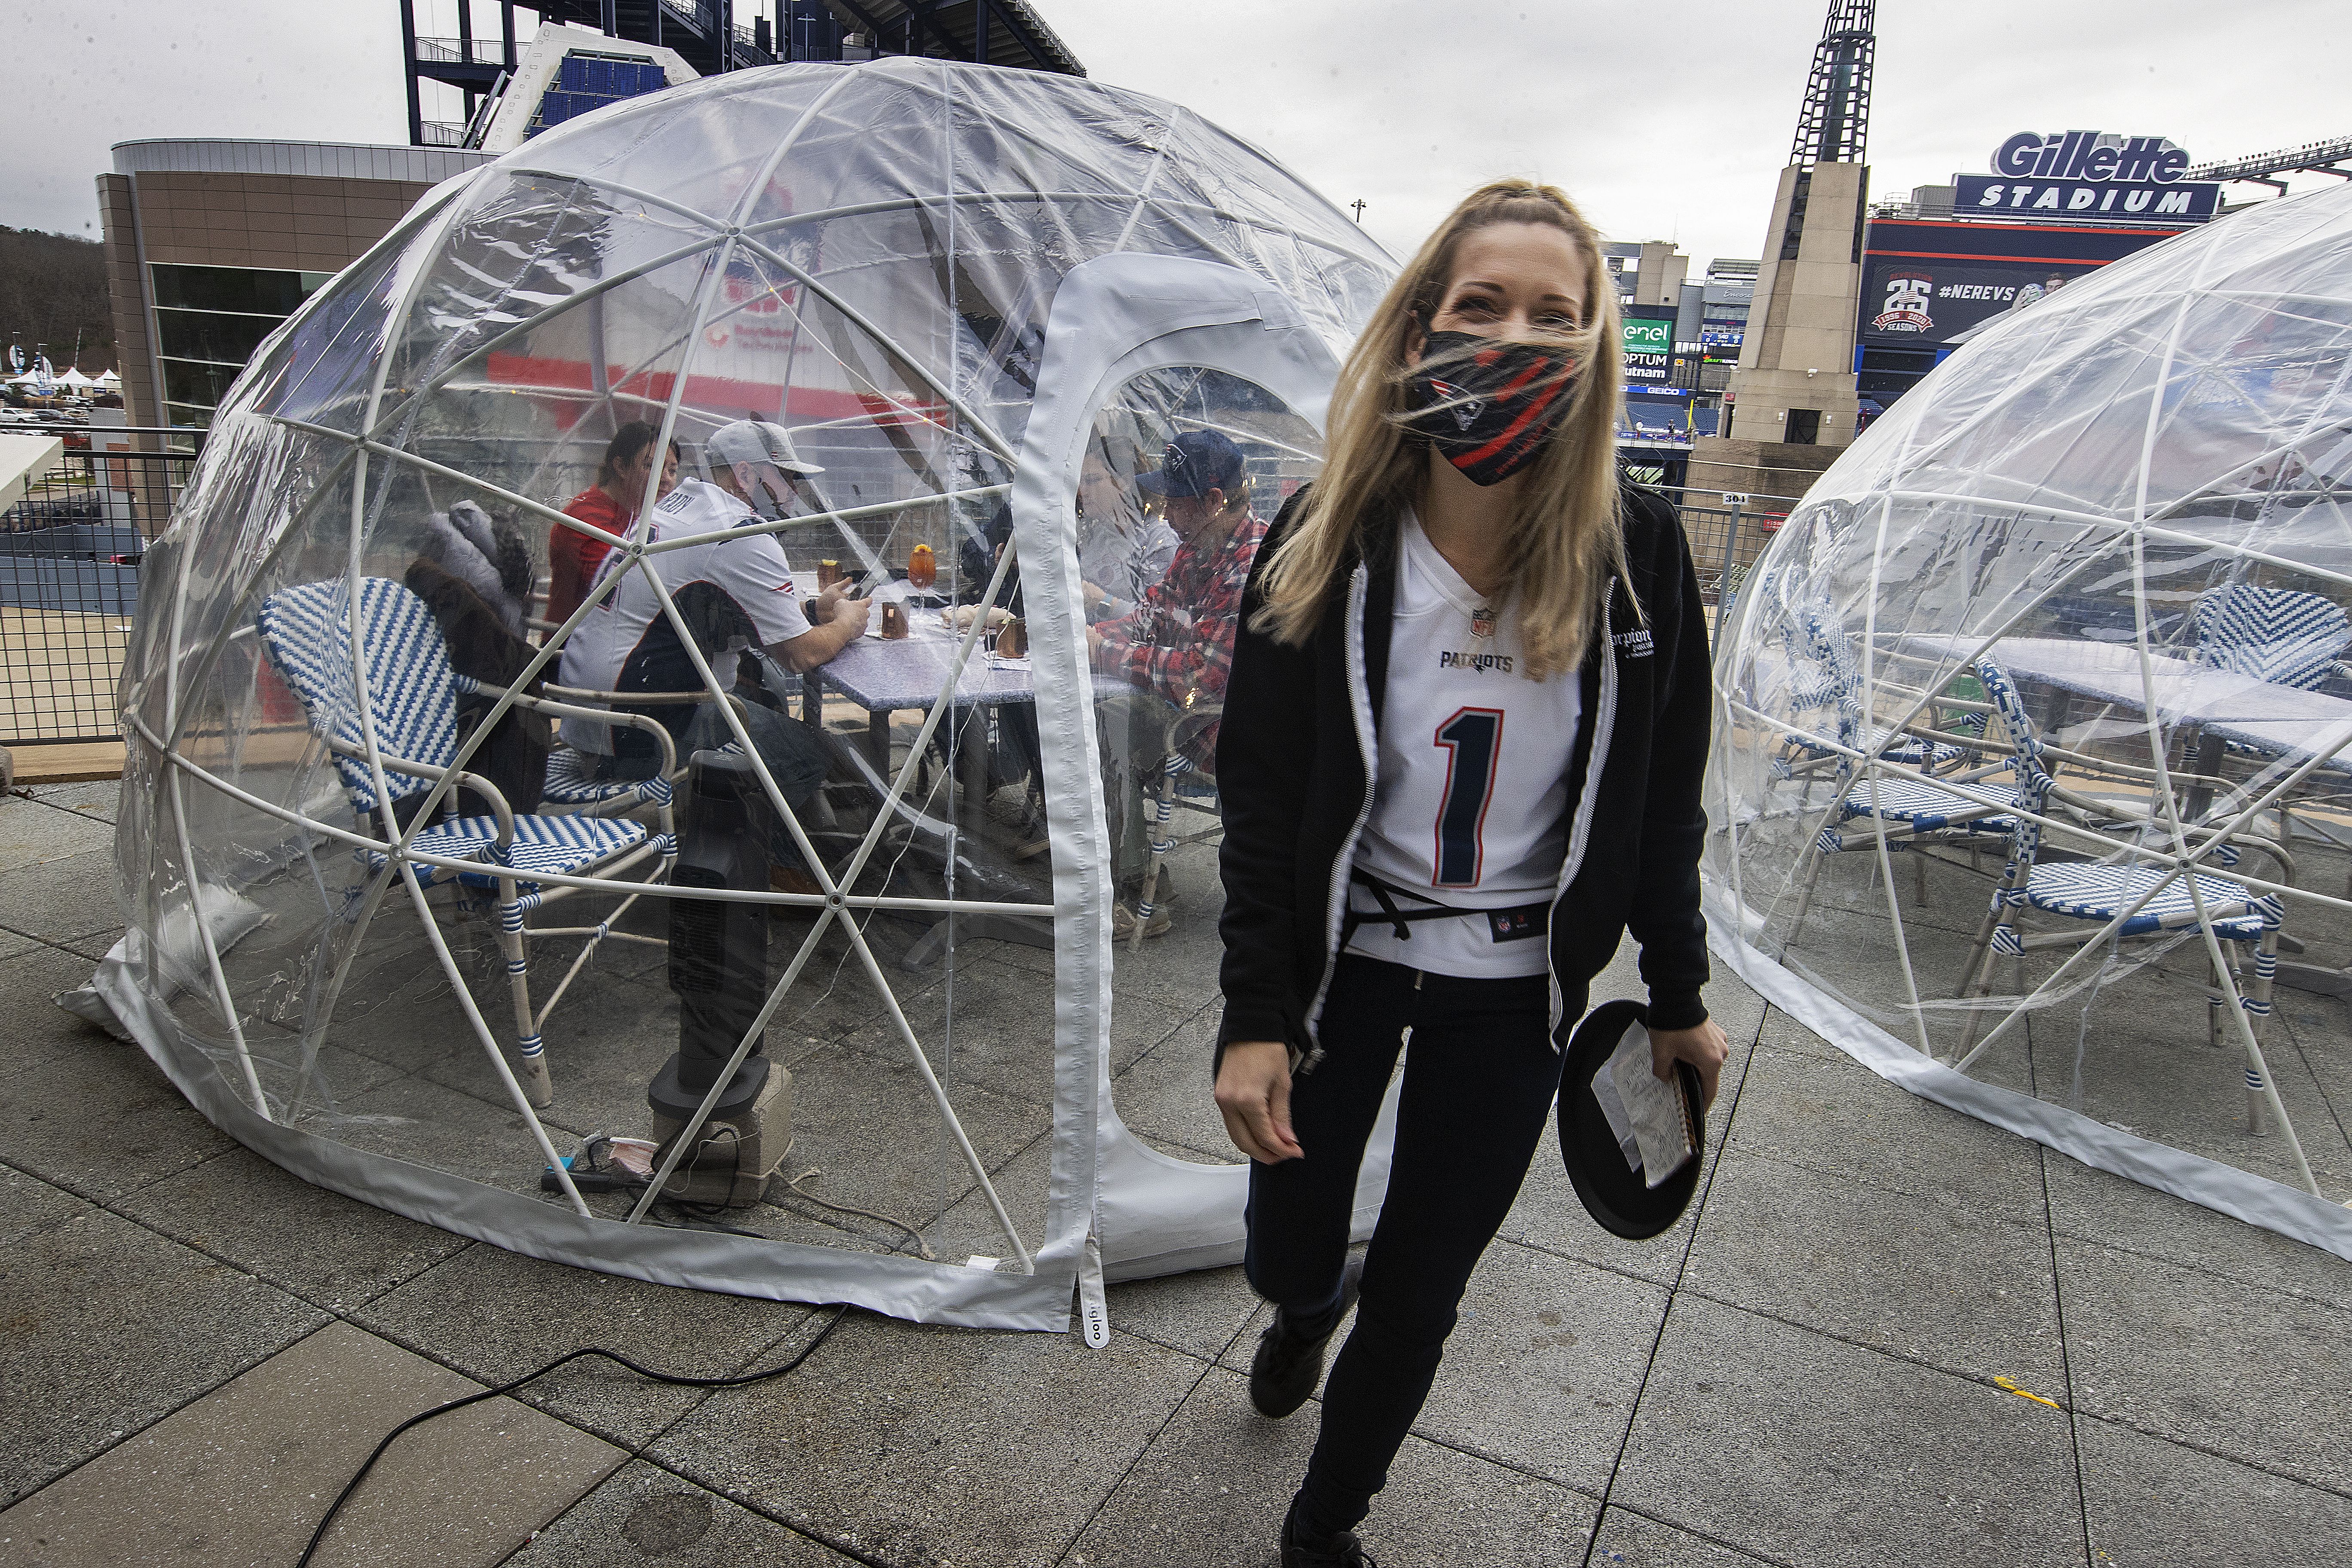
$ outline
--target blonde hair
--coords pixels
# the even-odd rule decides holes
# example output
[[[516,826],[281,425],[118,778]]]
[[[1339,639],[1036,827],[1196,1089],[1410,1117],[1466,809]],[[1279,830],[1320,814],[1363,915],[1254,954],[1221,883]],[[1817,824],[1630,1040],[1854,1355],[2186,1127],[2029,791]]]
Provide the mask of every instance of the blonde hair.
[[[1582,661],[1607,573],[1624,569],[1613,437],[1623,378],[1617,294],[1601,263],[1599,237],[1567,196],[1554,186],[1503,180],[1472,192],[1434,232],[1384,296],[1339,374],[1331,399],[1326,459],[1296,525],[1267,565],[1258,628],[1294,646],[1312,636],[1350,545],[1364,554],[1369,526],[1389,526],[1419,494],[1426,474],[1425,441],[1406,429],[1407,342],[1413,330],[1427,328],[1452,281],[1455,258],[1465,236],[1496,224],[1524,223],[1554,227],[1569,235],[1587,262],[1588,320],[1558,340],[1580,365],[1561,422],[1529,467],[1505,551],[1506,598],[1515,602],[1525,650],[1523,673],[1540,680]]]

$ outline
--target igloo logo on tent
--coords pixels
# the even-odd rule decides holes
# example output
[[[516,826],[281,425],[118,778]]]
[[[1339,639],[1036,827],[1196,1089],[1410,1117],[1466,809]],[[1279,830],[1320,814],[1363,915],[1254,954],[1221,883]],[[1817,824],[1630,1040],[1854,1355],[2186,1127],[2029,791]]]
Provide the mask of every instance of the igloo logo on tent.
[[[1871,329],[1874,331],[1924,333],[1933,329],[1934,322],[1928,308],[1933,296],[1933,275],[1923,271],[1898,271],[1887,275],[1881,311],[1873,321]]]

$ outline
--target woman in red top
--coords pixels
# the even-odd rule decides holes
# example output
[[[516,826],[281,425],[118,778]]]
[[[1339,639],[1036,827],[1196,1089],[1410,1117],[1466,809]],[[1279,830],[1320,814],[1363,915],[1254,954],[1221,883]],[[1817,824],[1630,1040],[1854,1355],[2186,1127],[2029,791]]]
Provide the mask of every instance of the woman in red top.
[[[659,432],[653,424],[633,420],[621,426],[605,449],[596,483],[572,499],[562,509],[566,514],[616,536],[625,532],[646,491]],[[562,526],[553,526],[549,542],[551,583],[545,618],[560,626],[576,611],[588,594],[610,545],[602,540]],[[657,497],[667,495],[678,482],[678,454],[673,443],[664,459]]]

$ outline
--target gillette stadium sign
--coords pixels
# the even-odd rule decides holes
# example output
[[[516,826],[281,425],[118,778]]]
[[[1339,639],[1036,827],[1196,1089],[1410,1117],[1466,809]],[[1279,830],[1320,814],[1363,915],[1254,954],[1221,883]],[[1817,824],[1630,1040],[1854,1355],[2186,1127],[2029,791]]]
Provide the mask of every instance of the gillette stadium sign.
[[[2219,208],[2219,184],[2184,182],[2189,154],[2161,137],[2118,135],[2090,131],[2021,132],[2002,142],[1990,159],[1991,175],[1958,175],[1955,193],[1954,216],[2054,222],[2193,224],[2210,220]]]

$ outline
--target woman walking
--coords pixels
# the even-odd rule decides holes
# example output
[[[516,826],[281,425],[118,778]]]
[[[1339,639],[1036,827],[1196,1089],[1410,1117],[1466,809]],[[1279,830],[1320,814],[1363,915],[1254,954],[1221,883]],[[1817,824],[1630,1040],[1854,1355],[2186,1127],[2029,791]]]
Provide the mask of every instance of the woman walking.
[[[1384,298],[1338,380],[1323,476],[1283,510],[1249,585],[1216,753],[1224,822],[1223,1001],[1214,1094],[1231,1136],[1251,1160],[1246,1275],[1276,1310],[1257,1348],[1249,1387],[1263,1415],[1286,1417],[1314,1392],[1328,1341],[1354,1295],[1358,1318],[1325,1388],[1319,1439],[1281,1531],[1284,1568],[1370,1563],[1355,1534],[1431,1386],[1465,1284],[1517,1195],[1559,1087],[1562,1046],[1625,930],[1639,942],[1658,1076],[1692,1062],[1711,1100],[1727,1047],[1699,998],[1707,973],[1696,872],[1710,698],[1706,627],[1685,541],[1669,506],[1619,481],[1612,436],[1622,382],[1615,295],[1591,227],[1556,188],[1506,181],[1475,191],[1442,225]],[[1390,1184],[1357,1288],[1344,1277],[1357,1170],[1400,1052],[1405,1060]]]

